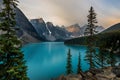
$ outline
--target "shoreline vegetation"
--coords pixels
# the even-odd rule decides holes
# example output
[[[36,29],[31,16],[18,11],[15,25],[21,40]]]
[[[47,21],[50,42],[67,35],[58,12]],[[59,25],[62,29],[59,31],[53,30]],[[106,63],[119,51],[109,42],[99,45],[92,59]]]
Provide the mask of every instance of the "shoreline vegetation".
[[[103,44],[104,42],[104,46],[102,46],[107,48],[107,47],[111,45],[109,44],[118,44],[118,49],[120,45],[119,39],[120,41],[120,31],[110,31],[112,32],[101,33],[94,35],[97,39],[95,42],[96,44],[95,45],[96,47],[100,47],[102,43]],[[63,43],[66,45],[87,45],[86,40],[90,37],[88,36],[84,36],[86,37],[81,37],[68,40],[67,40]],[[120,50],[116,50],[118,51],[117,54],[119,54]]]

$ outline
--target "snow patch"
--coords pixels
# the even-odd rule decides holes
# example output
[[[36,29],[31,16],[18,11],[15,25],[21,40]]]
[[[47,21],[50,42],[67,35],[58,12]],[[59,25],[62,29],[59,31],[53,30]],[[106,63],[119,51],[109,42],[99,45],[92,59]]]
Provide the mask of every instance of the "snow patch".
[[[46,27],[49,33],[50,36],[52,32],[50,31],[46,23]]]

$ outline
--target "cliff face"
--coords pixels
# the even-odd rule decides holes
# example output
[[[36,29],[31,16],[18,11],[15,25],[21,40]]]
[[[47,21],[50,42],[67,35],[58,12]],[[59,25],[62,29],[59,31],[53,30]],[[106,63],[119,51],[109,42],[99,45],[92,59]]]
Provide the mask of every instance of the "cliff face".
[[[34,19],[30,20],[30,21],[36,30],[39,36],[40,37],[41,37],[46,41],[56,41],[61,40],[62,41],[66,40],[69,36],[69,32],[67,32],[67,30],[65,28],[57,26],[54,26],[52,22],[48,22],[44,23],[46,22],[41,18],[37,19]]]

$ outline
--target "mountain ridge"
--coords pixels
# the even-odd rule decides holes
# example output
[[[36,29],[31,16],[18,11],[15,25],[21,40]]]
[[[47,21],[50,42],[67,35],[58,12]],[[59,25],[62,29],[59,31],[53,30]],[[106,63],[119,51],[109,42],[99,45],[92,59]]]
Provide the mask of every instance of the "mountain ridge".
[[[103,31],[101,32],[104,33],[114,31],[120,31],[120,23],[116,23],[118,24],[115,24],[111,26]]]

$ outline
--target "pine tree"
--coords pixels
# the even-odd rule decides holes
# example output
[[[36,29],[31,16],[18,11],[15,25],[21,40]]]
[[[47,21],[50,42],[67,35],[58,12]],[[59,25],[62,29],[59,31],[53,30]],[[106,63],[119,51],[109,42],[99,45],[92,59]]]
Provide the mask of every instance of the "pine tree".
[[[106,57],[103,49],[99,49],[99,54],[98,52],[97,57],[96,64],[98,65],[102,68],[104,68],[106,64]]]
[[[97,21],[96,16],[97,15],[94,10],[92,6],[89,11],[89,15],[87,16],[88,18],[88,24],[86,30],[85,28],[85,33],[83,34],[93,36],[94,34],[98,32],[99,31],[96,31],[97,26],[96,25]]]
[[[116,57],[115,59],[115,54],[117,51],[119,47],[117,46],[119,46],[118,39],[119,41],[118,36],[115,36],[118,34],[113,35],[109,34],[110,37],[107,38],[106,45],[105,47],[108,53],[107,59],[107,63],[111,65],[113,68],[117,62]]]
[[[104,68],[107,64],[107,60],[106,51],[104,47],[105,46],[100,46],[99,48],[99,52],[96,56],[96,61],[95,62],[99,67]],[[101,44],[103,44],[102,42]]]
[[[16,35],[16,31],[15,24],[16,26],[15,15],[15,8],[17,8],[17,2],[19,1],[15,0],[3,0],[3,3],[4,7],[0,13],[0,32],[2,32],[0,36],[0,80],[28,80],[27,74],[26,73],[27,67],[25,65],[24,56],[21,51],[20,49],[21,47],[21,43],[19,39],[18,39]]]
[[[86,56],[85,55],[85,60],[89,63],[90,67],[89,69],[92,69],[96,67],[95,63],[95,59],[96,53],[95,49],[91,48],[92,47],[87,47]]]
[[[89,15],[87,16],[88,18],[88,25],[86,29],[84,34],[87,36],[88,36],[87,41],[87,47],[88,45],[87,49],[86,54],[87,52],[86,57],[85,61],[86,59],[90,65],[90,69],[95,68],[95,65],[94,58],[96,54],[96,51],[94,45],[95,47],[95,38],[94,34],[97,33],[96,29],[97,25],[96,27],[97,20],[96,19],[96,14],[92,6],[89,11]]]
[[[113,67],[115,67],[116,61],[117,63],[116,58],[113,52],[110,52],[109,55],[108,59],[109,57],[108,61],[108,65],[109,64]]]
[[[117,62],[116,58],[114,54],[114,49],[112,45],[108,52],[107,63],[111,65],[113,68]]]
[[[66,73],[67,75],[72,73],[73,72],[72,69],[72,64],[71,57],[72,57],[70,49],[68,51],[67,58],[67,62],[66,69]]]
[[[80,74],[80,71],[82,71],[81,66],[81,56],[79,52],[78,61],[77,70],[77,74]]]

